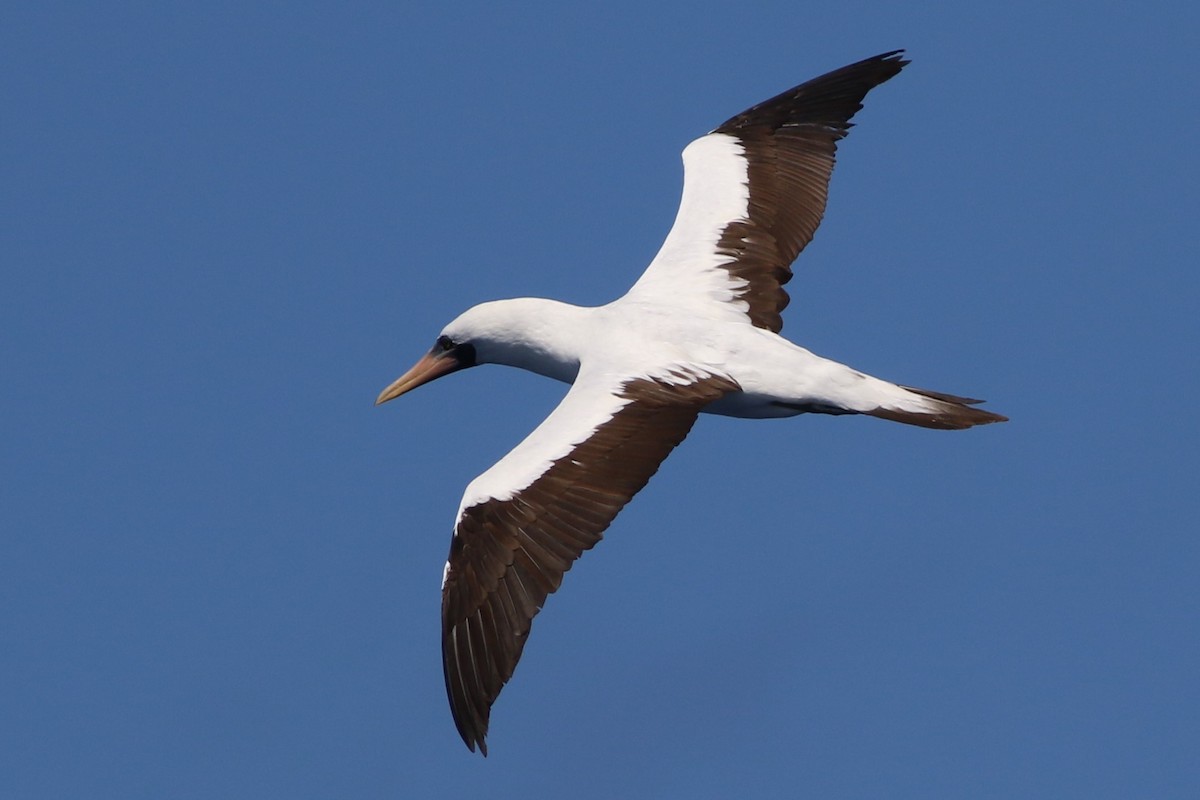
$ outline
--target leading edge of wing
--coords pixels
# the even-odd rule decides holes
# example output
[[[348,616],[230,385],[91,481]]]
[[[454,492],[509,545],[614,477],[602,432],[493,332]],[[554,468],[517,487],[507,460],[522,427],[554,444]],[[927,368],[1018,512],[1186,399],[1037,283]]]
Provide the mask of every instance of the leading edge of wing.
[[[468,487],[458,517],[443,581],[443,663],[447,692],[456,727],[470,750],[479,747],[484,756],[491,708],[521,656],[534,617],[582,552],[593,547],[620,510],[647,482],[674,447],[686,437],[702,407],[738,387],[727,377],[678,368],[656,376],[601,380],[582,373],[562,402],[530,436]]]

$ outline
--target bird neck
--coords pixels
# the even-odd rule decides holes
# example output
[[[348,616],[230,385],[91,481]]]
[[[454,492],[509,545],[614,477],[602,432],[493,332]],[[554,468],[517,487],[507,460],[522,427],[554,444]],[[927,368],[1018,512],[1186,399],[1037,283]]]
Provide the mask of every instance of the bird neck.
[[[520,298],[487,303],[493,322],[485,345],[477,348],[481,362],[501,364],[520,368],[564,382],[573,382],[578,372],[581,355],[593,333],[591,324],[595,309],[539,298]]]

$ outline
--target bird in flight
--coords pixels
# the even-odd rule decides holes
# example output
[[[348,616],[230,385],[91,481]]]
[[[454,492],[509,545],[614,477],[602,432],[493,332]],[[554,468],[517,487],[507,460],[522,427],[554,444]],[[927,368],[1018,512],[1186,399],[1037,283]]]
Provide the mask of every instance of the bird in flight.
[[[490,710],[521,656],[535,616],[582,552],[593,547],[622,508],[645,484],[702,413],[757,419],[805,414],[864,415],[935,429],[962,429],[1007,418],[975,407],[981,401],[892,383],[816,355],[780,336],[792,262],[810,241],[823,216],[836,149],[868,91],[896,75],[908,63],[900,50],[863,60],[800,84],[735,116],[684,148],[684,189],[674,225],[646,271],[623,297],[600,307],[580,307],[548,299],[524,298],[487,302],[469,309],[441,330],[432,349],[377,397],[378,405],[444,375],[481,364],[511,365],[570,384],[563,401],[524,441],[467,486],[458,511],[442,582],[442,651],[445,683],[455,724],[466,745],[485,754]]]

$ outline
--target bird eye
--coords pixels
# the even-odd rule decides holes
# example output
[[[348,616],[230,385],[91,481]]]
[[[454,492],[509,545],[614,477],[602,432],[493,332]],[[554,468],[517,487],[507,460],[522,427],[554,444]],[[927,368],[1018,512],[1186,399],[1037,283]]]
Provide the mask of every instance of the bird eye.
[[[436,340],[435,349],[445,352],[452,350],[455,346],[455,343],[448,336],[442,335]]]

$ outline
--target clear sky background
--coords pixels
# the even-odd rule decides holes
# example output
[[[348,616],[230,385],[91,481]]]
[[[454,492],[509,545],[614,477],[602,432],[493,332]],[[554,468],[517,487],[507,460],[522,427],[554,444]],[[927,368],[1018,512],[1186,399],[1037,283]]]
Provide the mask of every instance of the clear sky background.
[[[1200,315],[1197,12],[1190,3],[648,3],[595,4],[165,3],[9,5],[0,20],[0,267],[0,798],[796,798],[1190,798],[1200,796],[1200,483],[1197,470]],[[455,509],[465,484],[520,440],[563,395],[562,385],[495,366],[456,375],[379,409],[371,403],[459,311],[485,299],[536,294],[592,305],[620,296],[654,254],[676,211],[683,145],[745,107],[824,71],[900,46],[914,63],[871,95],[840,155],[825,224],[798,263],[784,333],[821,354],[911,385],[983,397],[1011,423],[952,434],[845,416],[750,422],[707,417],[548,602],[514,678],[495,707],[486,761],[462,747],[444,699],[439,650],[439,583]]]

